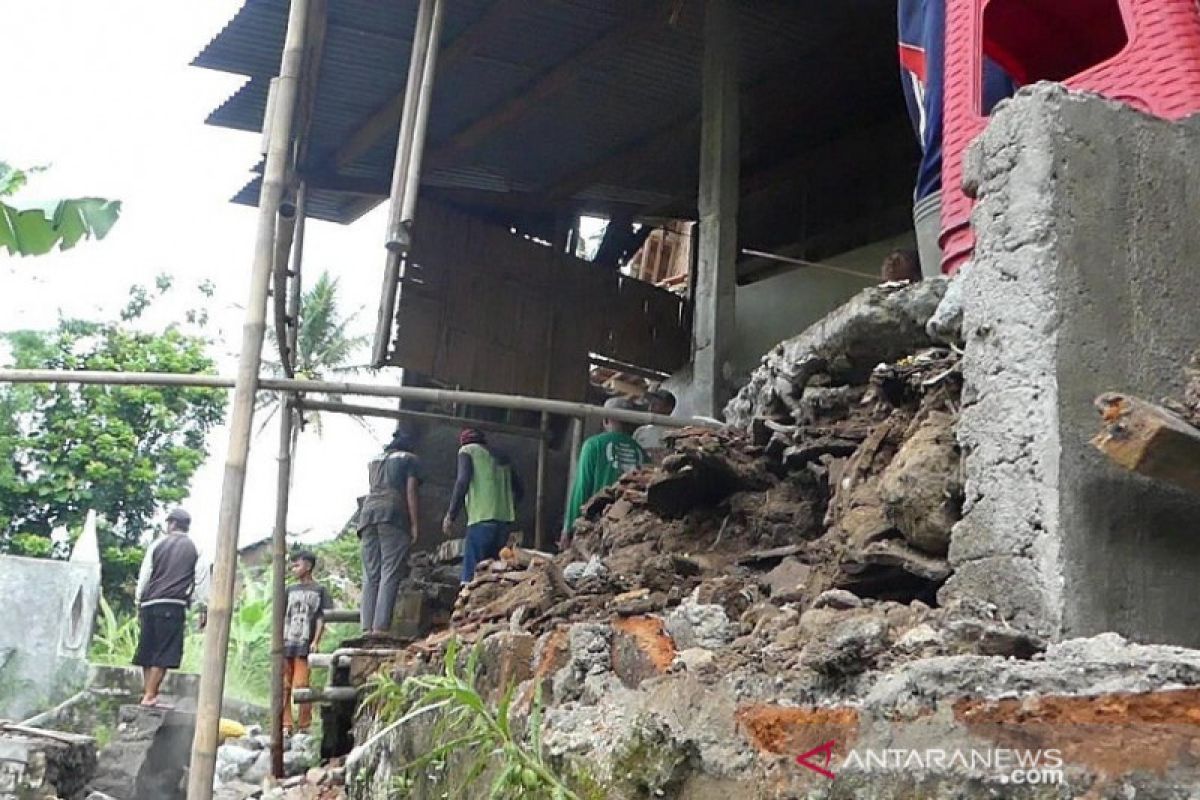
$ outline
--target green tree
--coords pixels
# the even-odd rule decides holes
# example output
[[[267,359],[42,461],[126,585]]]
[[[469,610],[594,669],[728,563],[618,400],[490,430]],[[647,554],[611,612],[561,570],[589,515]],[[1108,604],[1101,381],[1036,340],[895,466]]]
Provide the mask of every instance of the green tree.
[[[131,597],[141,553],[138,543],[162,508],[182,501],[188,494],[191,478],[207,457],[207,433],[223,422],[226,398],[223,390],[175,387],[22,384],[0,386],[0,552],[45,556],[52,528],[62,525],[78,531],[89,509],[95,509],[102,519],[99,536],[110,603],[126,605]],[[170,289],[170,279],[162,278],[153,291],[135,286],[118,322],[63,319],[50,331],[22,331],[3,334],[12,367],[35,369],[211,373],[216,366],[208,353],[211,341],[174,323],[158,331],[135,326],[148,307]]]
[[[42,255],[57,247],[62,250],[70,249],[83,238],[103,239],[117,221],[121,210],[121,202],[88,197],[57,200],[20,207],[0,202],[0,245],[14,255]],[[27,170],[18,169],[0,161],[0,197],[7,197],[16,193],[27,184],[29,175],[43,171],[40,167]]]
[[[313,286],[302,295],[300,306],[300,326],[297,338],[296,378],[321,380],[354,374],[365,369],[357,360],[370,338],[364,335],[351,335],[349,331],[357,319],[358,311],[345,315],[339,306],[338,280],[323,271]],[[264,428],[274,416],[279,407],[280,397],[277,393],[263,393],[260,402],[260,409],[267,409],[263,422]],[[322,416],[314,411],[305,414],[304,425],[312,425],[319,436],[322,432]],[[276,376],[285,375],[282,362],[267,358],[265,362],[267,369]],[[280,351],[275,331],[272,326],[267,332],[274,351],[277,355]],[[294,457],[298,430],[294,428],[292,446]],[[331,400],[340,401],[341,396],[329,395]]]

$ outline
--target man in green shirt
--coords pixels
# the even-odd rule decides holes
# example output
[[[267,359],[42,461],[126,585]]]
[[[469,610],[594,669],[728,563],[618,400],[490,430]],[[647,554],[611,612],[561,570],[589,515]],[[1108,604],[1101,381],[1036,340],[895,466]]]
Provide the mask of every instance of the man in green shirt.
[[[570,545],[571,532],[584,504],[600,490],[613,484],[627,472],[648,463],[649,459],[643,448],[634,440],[632,433],[636,426],[607,418],[603,424],[604,432],[591,437],[583,443],[565,515],[560,549],[565,549]],[[633,404],[625,398],[612,398],[605,402],[605,408],[625,410],[633,410]]]
[[[478,561],[497,558],[507,541],[512,524],[516,518],[516,509],[523,495],[522,485],[506,453],[489,445],[483,432],[468,427],[462,431],[459,438],[460,447],[457,458],[457,476],[449,507],[443,520],[443,532],[448,536],[452,535],[454,521],[465,505],[467,524],[461,582],[466,584],[472,581]]]

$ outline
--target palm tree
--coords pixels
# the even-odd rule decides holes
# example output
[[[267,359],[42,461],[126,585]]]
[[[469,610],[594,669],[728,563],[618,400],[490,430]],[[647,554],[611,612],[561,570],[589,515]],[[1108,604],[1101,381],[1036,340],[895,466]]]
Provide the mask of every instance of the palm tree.
[[[351,335],[348,331],[358,315],[357,311],[344,316],[338,306],[338,280],[323,271],[312,287],[302,294],[300,305],[300,327],[297,335],[295,373],[297,378],[319,380],[354,374],[364,369],[363,365],[356,363],[356,357],[369,341],[369,337],[364,335]],[[301,427],[312,423],[319,437],[322,432],[322,418],[318,412],[306,412],[299,426],[293,426],[291,451],[294,459],[298,434]],[[263,428],[271,420],[280,406],[281,395],[277,393],[262,393],[259,409],[268,411],[263,422]],[[264,359],[268,371],[277,376],[285,375],[282,363],[278,360]],[[276,354],[280,351],[274,327],[268,327],[268,334]],[[340,402],[341,396],[330,395],[330,399]],[[361,423],[366,424],[361,418],[355,418]]]

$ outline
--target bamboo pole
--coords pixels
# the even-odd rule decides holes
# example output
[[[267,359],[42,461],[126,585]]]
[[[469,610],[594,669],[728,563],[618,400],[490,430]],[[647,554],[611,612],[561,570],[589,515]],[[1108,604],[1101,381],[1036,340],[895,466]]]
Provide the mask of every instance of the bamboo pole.
[[[423,76],[433,23],[434,0],[421,0],[417,15],[394,164],[390,196],[391,204],[385,242],[387,254],[371,364],[377,367],[385,365],[391,337],[403,250],[407,245],[407,239],[400,223],[404,205],[402,196],[407,186],[407,177],[417,115],[417,106],[421,92],[419,84]]]
[[[288,298],[287,313],[291,323],[288,328],[287,347],[292,357],[293,368],[298,362],[298,339],[300,324],[300,312],[303,288],[302,271],[306,228],[308,189],[307,184],[302,181],[297,190],[294,240],[293,244],[290,291]]]
[[[195,732],[188,777],[187,800],[212,800],[213,788],[237,562],[237,547],[245,479],[266,320],[267,295],[274,252],[276,219],[285,187],[291,144],[291,131],[303,60],[309,0],[291,0],[279,75],[274,119],[263,121],[271,130],[260,194],[257,233],[230,426],[230,437],[218,521],[216,555],[209,620],[205,635]]]
[[[434,28],[437,0],[419,0],[400,124],[390,192],[390,205],[385,244],[388,250],[402,251],[409,245],[403,225],[404,195],[408,188],[408,176],[415,143],[419,137],[423,142],[424,136],[417,131],[420,118],[420,104],[424,93],[422,85],[427,73],[427,62],[430,50],[434,45],[432,35]]]
[[[539,550],[548,550],[548,541],[545,504],[547,476],[549,420],[551,416],[544,410],[541,415],[541,421],[540,428],[542,435],[539,441],[537,467],[536,501],[535,512],[535,547]]]
[[[574,482],[578,469],[580,454],[582,446],[584,429],[584,419],[578,417],[572,420],[570,446],[570,455],[566,494],[564,501],[564,509],[569,509],[571,501],[571,495]],[[564,524],[568,529],[574,520],[564,520]]]
[[[272,774],[278,778],[283,777],[283,764],[284,744],[283,740],[284,666],[284,638],[287,554],[287,525],[292,467],[292,430],[294,423],[292,398],[285,394],[282,398],[280,410],[280,434],[278,456],[277,499],[275,525],[272,538],[272,560],[271,713],[270,725]]]
[[[677,417],[630,410],[604,408],[585,403],[512,395],[406,386],[366,384],[299,379],[265,378],[257,380],[257,390],[338,395],[355,395],[413,400],[436,404],[459,404],[524,411],[545,412],[562,416],[600,420],[609,419],[639,425],[650,424],[673,428],[695,427],[720,428],[722,423],[706,417]],[[236,385],[233,379],[219,376],[167,373],[116,372],[72,370],[10,370],[0,370],[0,383],[69,383],[95,385],[141,385],[231,389]]]
[[[400,214],[399,225],[403,238],[403,246],[407,248],[411,240],[411,233],[418,197],[431,103],[445,4],[444,0],[433,0],[432,21],[423,66],[415,121],[413,127],[411,149],[405,176],[406,182]]]
[[[319,401],[303,398],[297,400],[297,407],[304,410],[325,411],[360,416],[367,416],[394,419],[413,419],[464,427],[471,427],[486,431],[531,438],[547,438],[550,434],[527,428],[502,423],[480,420],[475,420],[443,414],[412,411],[404,409],[387,409],[378,407],[327,401]]]
[[[275,336],[281,365],[287,377],[294,377],[295,354],[289,345],[291,338],[288,312],[289,298],[289,259],[291,254],[296,224],[296,209],[293,204],[282,203],[276,224],[275,245],[272,267],[272,301]]]

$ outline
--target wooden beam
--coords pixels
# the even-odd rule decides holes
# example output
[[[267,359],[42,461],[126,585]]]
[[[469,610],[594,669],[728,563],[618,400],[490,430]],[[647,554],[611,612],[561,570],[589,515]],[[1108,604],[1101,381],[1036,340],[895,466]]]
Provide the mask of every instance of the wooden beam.
[[[1102,417],[1103,423],[1100,433],[1091,441],[1093,445],[1119,466],[1150,478],[1163,481],[1200,493],[1200,430],[1164,408],[1133,396],[1107,392],[1096,399],[1095,404]]]
[[[430,153],[429,166],[442,164],[453,155],[475,147],[492,134],[515,121],[532,109],[575,82],[585,66],[604,59],[628,45],[631,41],[648,35],[655,30],[655,22],[666,21],[672,4],[666,0],[652,0],[611,28],[588,46],[534,78],[530,83],[491,110],[466,125]]]
[[[549,439],[549,433],[543,433],[537,429],[435,413],[369,406],[327,401],[319,401],[300,398],[295,401],[296,407],[302,410],[323,411],[358,416],[397,419],[412,419],[460,427],[471,427],[491,432],[537,439]]]

